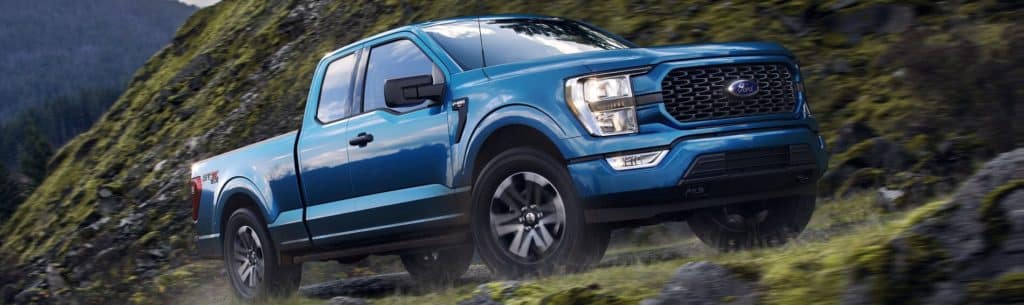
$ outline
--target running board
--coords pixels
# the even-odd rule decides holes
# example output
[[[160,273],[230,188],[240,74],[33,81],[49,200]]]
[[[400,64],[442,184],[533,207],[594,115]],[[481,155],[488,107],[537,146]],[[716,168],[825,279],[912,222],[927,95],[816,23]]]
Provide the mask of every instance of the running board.
[[[430,248],[465,244],[471,240],[468,232],[450,233],[441,235],[409,240],[402,240],[393,242],[336,250],[332,250],[301,255],[291,256],[291,263],[298,263],[310,261],[321,261],[333,259],[366,255],[377,254],[385,254],[421,248]]]

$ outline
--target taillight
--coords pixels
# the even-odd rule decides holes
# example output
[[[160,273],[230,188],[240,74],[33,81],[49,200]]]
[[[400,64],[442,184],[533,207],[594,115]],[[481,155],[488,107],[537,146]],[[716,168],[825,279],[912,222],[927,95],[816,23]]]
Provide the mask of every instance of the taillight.
[[[192,213],[192,218],[195,222],[198,218],[198,213],[202,195],[202,177],[194,177],[191,182],[191,191]]]

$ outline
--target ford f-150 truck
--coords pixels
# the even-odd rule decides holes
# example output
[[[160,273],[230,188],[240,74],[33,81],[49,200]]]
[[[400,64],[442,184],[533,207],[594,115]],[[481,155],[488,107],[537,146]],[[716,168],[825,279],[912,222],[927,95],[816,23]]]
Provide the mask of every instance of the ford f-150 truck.
[[[348,262],[370,255],[398,255],[411,275],[418,280],[440,282],[454,280],[465,272],[475,253],[496,275],[508,277],[585,269],[599,261],[608,245],[610,229],[684,219],[701,240],[722,250],[733,250],[780,244],[803,230],[815,208],[816,182],[827,165],[825,145],[807,105],[799,68],[792,54],[775,43],[696,44],[644,48],[586,23],[544,16],[506,15],[447,19],[402,27],[355,42],[323,57],[314,71],[301,129],[192,164],[192,210],[201,256],[224,259],[235,293],[243,299],[256,299],[297,288],[303,262],[329,260]]]

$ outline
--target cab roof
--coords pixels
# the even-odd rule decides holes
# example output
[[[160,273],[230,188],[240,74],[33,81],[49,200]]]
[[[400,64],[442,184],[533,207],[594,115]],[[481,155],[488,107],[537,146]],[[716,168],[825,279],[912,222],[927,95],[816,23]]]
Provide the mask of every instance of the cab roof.
[[[323,57],[325,58],[330,57],[340,52],[342,52],[371,40],[398,32],[409,31],[415,29],[420,29],[436,25],[458,22],[462,21],[483,20],[518,19],[543,19],[564,20],[564,18],[543,15],[531,14],[491,14],[489,15],[482,15],[460,16],[439,19],[421,22],[400,27],[376,34],[359,40],[330,52]]]

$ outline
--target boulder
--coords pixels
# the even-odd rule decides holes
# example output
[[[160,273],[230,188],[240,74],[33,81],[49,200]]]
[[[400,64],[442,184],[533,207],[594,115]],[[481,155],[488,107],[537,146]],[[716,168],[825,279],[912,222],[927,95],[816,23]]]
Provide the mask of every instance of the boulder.
[[[369,305],[365,300],[358,298],[339,296],[341,297],[335,297],[330,299],[326,304],[329,305]]]
[[[521,287],[521,283],[516,281],[506,281],[478,285],[471,297],[460,301],[456,304],[461,305],[504,305],[494,298],[499,295],[498,299],[501,299],[500,295],[515,291]]]
[[[546,305],[573,305],[577,304],[600,305],[626,305],[628,302],[616,296],[601,292],[601,286],[594,284],[584,287],[576,287],[554,293],[541,299],[539,303]]]
[[[52,264],[46,267],[46,282],[52,294],[56,294],[62,290],[68,288],[68,285],[62,274],[60,272],[59,266]]]
[[[882,210],[887,212],[896,210],[898,205],[897,201],[898,201],[905,196],[906,192],[898,189],[891,189],[884,187],[882,187],[877,190],[878,196],[877,204]]]
[[[913,7],[907,5],[887,4],[880,4],[865,7],[846,10],[840,10],[835,14],[826,18],[825,25],[832,30],[846,35],[850,42],[858,42],[864,34],[875,33],[883,33],[887,34],[900,33],[909,29],[914,22],[916,15]]]
[[[862,122],[859,121],[843,125],[837,132],[837,135],[831,146],[833,152],[844,152],[852,146],[865,140],[877,137],[877,133],[873,129]]]
[[[1024,290],[1019,289],[1024,281],[1024,149],[1019,149],[999,156],[986,164],[964,183],[949,202],[933,208],[928,215],[921,216],[905,230],[886,243],[867,249],[858,249],[857,257],[848,288],[842,298],[843,304],[904,303],[933,304],[979,304],[1024,302]]]
[[[734,305],[755,304],[758,299],[755,285],[741,278],[741,276],[722,266],[713,263],[702,261],[687,264],[678,269],[673,277],[663,289],[660,295],[652,299],[643,300],[640,305],[707,305],[728,303]]]

